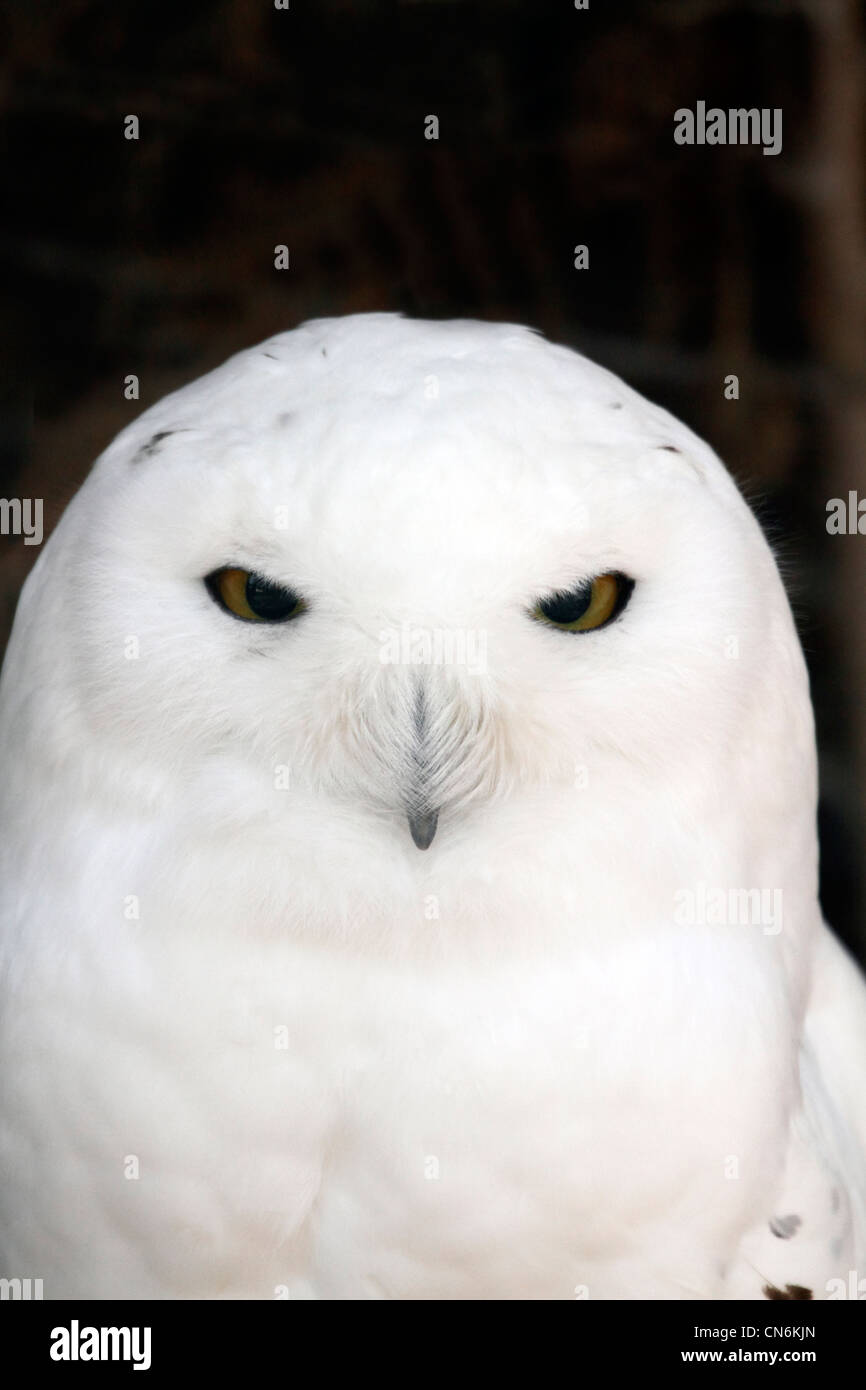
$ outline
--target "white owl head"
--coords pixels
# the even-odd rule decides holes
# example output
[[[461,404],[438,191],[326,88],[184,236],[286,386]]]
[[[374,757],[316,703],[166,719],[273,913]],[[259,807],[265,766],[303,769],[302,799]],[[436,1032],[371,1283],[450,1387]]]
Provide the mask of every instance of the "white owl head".
[[[760,529],[715,454],[684,426],[599,367],[521,327],[471,322],[420,322],[376,314],[312,322],[251,349],[147,411],[112,443],[67,511],[27,587],[13,660],[31,663],[30,695],[63,687],[39,735],[57,763],[83,761],[82,776],[98,779],[109,765],[157,800],[173,785],[231,765],[232,776],[212,778],[212,812],[224,820],[275,815],[274,770],[282,767],[305,813],[386,833],[395,853],[415,854],[406,820],[420,848],[471,835],[500,806],[558,804],[590,781],[596,796],[577,834],[616,833],[616,812],[644,794],[676,799],[685,823],[707,799],[769,809],[795,797],[809,825],[815,797],[811,723],[805,674],[781,581]],[[51,653],[34,636],[51,620]]]

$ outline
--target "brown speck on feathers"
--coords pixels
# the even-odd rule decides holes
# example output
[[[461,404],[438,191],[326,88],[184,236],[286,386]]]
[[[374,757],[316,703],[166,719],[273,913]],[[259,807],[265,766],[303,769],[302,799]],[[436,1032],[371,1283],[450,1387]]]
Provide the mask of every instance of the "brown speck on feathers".
[[[784,1291],[771,1284],[766,1284],[763,1289],[764,1296],[768,1299],[773,1301],[786,1300],[813,1300],[813,1294],[811,1290],[799,1285],[787,1284]]]

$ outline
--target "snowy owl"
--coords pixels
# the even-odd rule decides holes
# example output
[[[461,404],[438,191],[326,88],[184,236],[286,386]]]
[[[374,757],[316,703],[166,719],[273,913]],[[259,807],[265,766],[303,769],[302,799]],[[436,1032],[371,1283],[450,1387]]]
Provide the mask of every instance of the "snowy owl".
[[[245,352],[144,412],[103,453],[43,551],[22,595],[0,687],[2,1048],[0,1276],[44,1279],[44,1297],[387,1299],[689,1299],[842,1298],[866,1271],[866,992],[854,966],[822,922],[816,894],[815,750],[807,676],[782,584],[761,530],[716,455],[688,429],[602,368],[522,327],[372,314],[312,322]]]

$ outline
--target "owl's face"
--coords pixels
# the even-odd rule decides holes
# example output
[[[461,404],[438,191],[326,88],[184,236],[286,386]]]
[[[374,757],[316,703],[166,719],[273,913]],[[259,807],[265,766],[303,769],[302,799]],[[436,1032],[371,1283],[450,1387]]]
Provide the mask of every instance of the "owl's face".
[[[801,712],[803,681],[782,586],[760,531],[716,457],[683,426],[586,361],[523,330],[500,325],[419,323],[377,315],[314,323],[255,348],[151,410],[114,441],[51,543],[62,571],[61,628],[75,637],[76,698],[101,745],[170,780],[232,769],[209,783],[223,817],[279,816],[287,791],[337,824],[377,823],[407,855],[472,825],[499,803],[571,789],[688,780],[698,764],[712,776],[743,763],[768,718],[781,719],[798,758],[812,737]],[[797,698],[784,709],[777,686],[780,669],[795,671]]]

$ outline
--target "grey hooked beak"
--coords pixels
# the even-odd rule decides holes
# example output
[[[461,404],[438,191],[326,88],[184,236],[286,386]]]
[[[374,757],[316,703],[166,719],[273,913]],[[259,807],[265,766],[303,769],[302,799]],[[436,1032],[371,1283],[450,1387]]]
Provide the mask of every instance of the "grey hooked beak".
[[[427,850],[432,842],[436,833],[438,822],[438,811],[421,813],[411,812],[408,816],[409,829],[414,843],[419,850]]]
[[[414,737],[413,760],[414,764],[413,793],[407,813],[409,827],[413,842],[419,850],[429,849],[436,833],[438,822],[438,810],[430,809],[426,793],[429,787],[428,724],[428,713],[423,683],[419,682],[416,689],[414,715]]]

